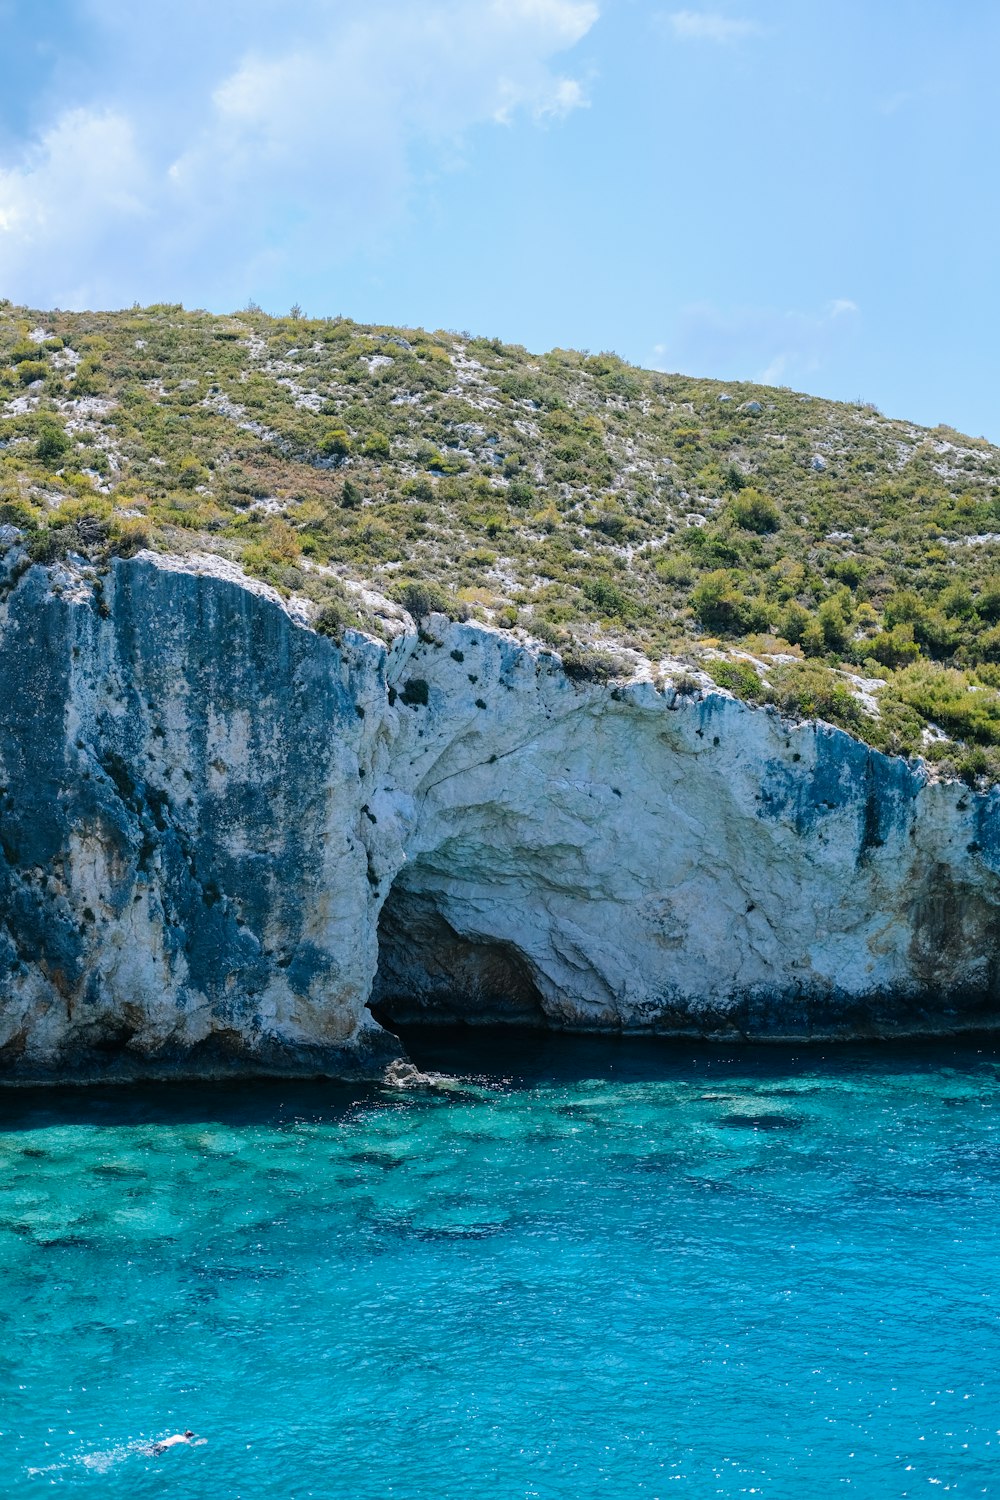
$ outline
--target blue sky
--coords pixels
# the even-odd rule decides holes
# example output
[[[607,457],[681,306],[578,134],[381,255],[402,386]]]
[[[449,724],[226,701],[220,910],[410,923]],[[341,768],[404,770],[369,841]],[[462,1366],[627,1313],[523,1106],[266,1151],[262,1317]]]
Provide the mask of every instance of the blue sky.
[[[680,0],[296,0],[17,0],[0,0],[0,294],[38,306],[119,306],[165,300],[229,311],[252,298],[272,312],[298,302],[309,312],[495,334],[538,351],[556,345],[615,350],[637,364],[731,379],[750,377],[830,396],[872,400],[888,413],[1000,439],[998,252],[1000,128],[993,98],[1000,53],[1000,7],[995,0],[843,0],[837,5],[802,0]]]

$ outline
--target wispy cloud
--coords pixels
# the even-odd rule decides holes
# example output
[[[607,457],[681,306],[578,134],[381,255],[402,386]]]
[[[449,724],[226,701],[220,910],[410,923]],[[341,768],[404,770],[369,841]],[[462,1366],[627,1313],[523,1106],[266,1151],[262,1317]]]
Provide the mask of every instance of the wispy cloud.
[[[682,39],[712,42],[716,44],[727,45],[759,33],[762,28],[753,20],[731,18],[715,13],[683,10],[667,14],[662,18],[675,36]]]
[[[539,122],[564,118],[587,103],[583,83],[553,65],[595,25],[599,12],[594,0],[428,0],[424,3],[300,0],[292,12],[278,0],[219,0],[210,15],[196,0],[86,0],[104,66],[59,115],[0,161],[0,294],[42,305],[112,304],[168,296],[266,295],[266,278],[276,268],[306,258],[313,268],[374,239],[403,216],[417,176],[453,157],[455,142],[470,130],[523,119]]]
[[[900,90],[880,100],[877,107],[880,113],[886,116],[891,116],[915,106],[924,107],[948,94],[950,90],[940,81],[932,81]]]
[[[672,339],[653,346],[653,367],[721,378],[751,380],[774,385],[804,380],[822,368],[840,345],[857,331],[861,315],[859,306],[849,298],[838,298],[815,313],[759,307],[747,307],[725,310],[708,303],[690,306],[683,311]]]

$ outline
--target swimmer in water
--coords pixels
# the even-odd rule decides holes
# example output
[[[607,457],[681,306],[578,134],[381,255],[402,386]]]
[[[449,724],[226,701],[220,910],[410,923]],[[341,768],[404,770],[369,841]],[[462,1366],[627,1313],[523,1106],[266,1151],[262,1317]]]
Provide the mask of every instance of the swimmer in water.
[[[179,1433],[144,1446],[143,1451],[152,1456],[157,1456],[171,1448],[183,1444],[193,1444],[196,1435],[190,1430],[186,1430],[183,1434]]]

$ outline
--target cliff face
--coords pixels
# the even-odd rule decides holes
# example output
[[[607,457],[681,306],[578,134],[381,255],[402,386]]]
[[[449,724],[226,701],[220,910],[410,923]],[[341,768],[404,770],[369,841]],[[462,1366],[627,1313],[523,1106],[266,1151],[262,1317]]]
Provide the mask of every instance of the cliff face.
[[[445,1018],[663,1032],[795,1036],[941,1030],[993,1022],[1000,1007],[1000,796],[937,783],[825,726],[788,724],[717,693],[696,700],[644,681],[616,690],[568,681],[555,658],[494,630],[434,618],[387,648],[353,634],[342,649],[310,630],[266,588],[146,557],[115,563],[102,588],[62,570],[33,567],[9,583],[0,603],[0,1071],[8,1077],[219,1071],[231,1066],[332,1073],[374,1072],[400,1049],[372,1019]]]

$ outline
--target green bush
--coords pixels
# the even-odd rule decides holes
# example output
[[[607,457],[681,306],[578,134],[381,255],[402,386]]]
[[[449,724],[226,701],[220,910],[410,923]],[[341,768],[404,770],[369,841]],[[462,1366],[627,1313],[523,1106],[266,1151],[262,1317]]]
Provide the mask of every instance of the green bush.
[[[117,556],[130,557],[139,551],[149,547],[153,538],[153,530],[150,524],[145,518],[133,517],[116,518],[110,526],[109,537],[111,551]]]
[[[17,375],[21,384],[26,386],[45,378],[48,373],[48,366],[42,361],[26,359],[17,366]]]
[[[732,495],[726,506],[726,513],[736,525],[745,530],[758,534],[774,533],[779,530],[781,523],[780,514],[774,502],[753,488],[747,487]]]
[[[464,473],[467,467],[465,460],[456,453],[445,455],[436,450],[432,450],[423,457],[424,466],[428,471],[446,476],[454,476]]]
[[[926,662],[920,662],[896,673],[884,691],[885,696],[917,710],[921,716],[939,726],[953,738],[985,745],[1000,745],[1000,692],[972,685],[965,673]]]
[[[339,643],[347,629],[360,629],[360,620],[357,610],[353,608],[345,596],[330,598],[321,606],[314,619],[313,625],[317,633],[328,636]]]
[[[791,599],[778,616],[778,630],[781,637],[794,645],[800,644],[814,622],[811,613],[795,599]],[[822,637],[822,627],[818,627],[821,635]]]
[[[709,674],[717,685],[726,689],[743,700],[754,702],[761,702],[765,696],[765,691],[759,675],[750,663],[738,661],[711,661],[705,664]]]
[[[375,431],[370,434],[363,445],[363,454],[367,457],[378,459],[389,459],[391,452],[390,438],[384,432]]]
[[[54,423],[47,423],[40,427],[38,439],[35,448],[35,456],[42,462],[48,464],[58,462],[70,449],[70,441],[62,428]]]
[[[320,441],[318,447],[321,456],[340,462],[350,455],[352,447],[349,435],[343,428],[336,428],[328,431]]]
[[[713,570],[704,576],[693,591],[691,598],[693,608],[706,629],[723,634],[741,634],[749,629],[753,613],[751,603],[739,587],[736,575],[727,570]]]
[[[621,618],[625,617],[629,609],[629,602],[626,596],[618,587],[608,580],[601,578],[584,581],[583,591],[587,598],[594,602],[605,616]]]
[[[824,646],[830,651],[839,652],[843,650],[850,638],[853,619],[853,609],[849,593],[845,590],[843,595],[833,596],[823,601],[818,607],[816,620],[822,634]]]
[[[186,455],[180,462],[177,472],[177,481],[183,488],[191,490],[206,483],[210,476],[208,471],[194,455]]]
[[[79,547],[80,541],[75,525],[69,524],[60,526],[51,526],[35,532],[28,541],[28,553],[32,562],[49,564],[53,562]]]
[[[770,674],[774,701],[783,712],[795,717],[818,718],[842,727],[857,730],[865,718],[862,707],[843,680],[833,671],[818,665],[807,664],[802,666],[786,666],[774,668]]]
[[[599,683],[606,683],[621,675],[622,670],[620,661],[611,653],[605,651],[575,647],[569,647],[561,652],[564,673],[572,680]]]
[[[881,665],[891,668],[901,668],[916,660],[920,654],[919,646],[915,642],[913,625],[909,623],[898,623],[889,631],[882,631],[868,643],[868,651]]]
[[[398,595],[399,601],[411,616],[418,621],[433,613],[449,613],[449,602],[447,594],[441,586],[432,582],[414,582],[404,584]]]

